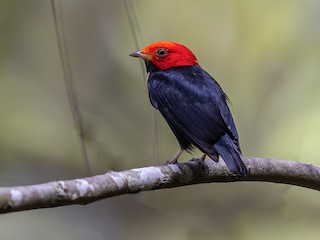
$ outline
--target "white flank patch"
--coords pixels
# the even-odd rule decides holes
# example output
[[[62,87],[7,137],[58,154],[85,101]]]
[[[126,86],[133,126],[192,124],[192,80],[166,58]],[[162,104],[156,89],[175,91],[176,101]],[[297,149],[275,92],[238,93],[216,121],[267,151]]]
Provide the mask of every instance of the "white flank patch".
[[[10,192],[11,196],[11,200],[14,206],[15,205],[19,205],[22,201],[23,196],[21,192],[17,190],[11,190]]]

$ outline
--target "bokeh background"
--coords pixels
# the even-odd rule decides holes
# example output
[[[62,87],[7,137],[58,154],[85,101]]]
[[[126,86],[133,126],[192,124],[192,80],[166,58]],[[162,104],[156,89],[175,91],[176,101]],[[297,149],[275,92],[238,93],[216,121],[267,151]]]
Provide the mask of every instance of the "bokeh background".
[[[320,129],[320,0],[264,0],[260,1],[248,0],[204,0],[200,1],[182,0],[131,0],[141,28],[140,40],[145,44],[160,40],[170,40],[180,42],[192,49],[201,64],[221,85],[232,101],[231,109],[240,135],[242,149],[245,156],[266,157],[293,160],[320,165],[319,133]],[[320,194],[312,190],[270,183],[221,183],[162,190],[116,197],[85,206],[70,206],[52,209],[44,209],[4,215],[0,215],[0,239],[154,239],[318,239],[320,234]],[[0,0],[0,182],[1,186],[11,186],[33,184],[56,180],[82,177],[84,168],[66,94],[55,34],[50,0]],[[171,158],[178,148],[177,142],[160,115],[156,113],[158,128],[158,144],[154,147],[152,110],[149,103],[146,86],[138,60],[127,56],[136,48],[123,1],[93,0],[70,0],[62,2],[64,25],[78,100],[85,130],[85,138],[93,175],[110,170],[119,170],[159,164]],[[153,156],[154,148],[160,153],[157,161]],[[182,159],[187,160],[192,156],[185,154]]]

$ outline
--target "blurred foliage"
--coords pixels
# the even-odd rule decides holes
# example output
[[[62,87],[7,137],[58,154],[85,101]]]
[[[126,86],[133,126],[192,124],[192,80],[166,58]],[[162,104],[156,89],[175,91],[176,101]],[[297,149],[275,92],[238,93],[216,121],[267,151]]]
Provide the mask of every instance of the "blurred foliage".
[[[310,0],[255,1],[251,0],[156,1],[132,0],[140,22],[145,44],[160,40],[171,40],[185,44],[196,54],[202,66],[217,79],[233,103],[231,107],[241,139],[242,148],[245,156],[266,157],[295,160],[320,165],[319,135],[320,131],[320,30],[319,26],[320,1]],[[208,184],[143,193],[104,200],[87,206],[71,206],[53,209],[38,210],[0,216],[1,239],[228,239],[317,239],[319,235],[320,207],[318,203],[319,193],[311,190],[281,185],[262,183],[233,183],[229,184]],[[82,165],[65,90],[49,1],[37,0],[24,1],[2,0],[0,4],[0,109],[1,113],[0,124],[0,180],[1,186],[23,185],[48,181],[81,177]],[[63,2],[64,19],[67,39],[81,112],[85,126],[85,137],[94,174],[104,172],[109,169],[118,170],[157,164],[152,159],[152,117],[146,87],[137,59],[128,58],[128,54],[136,49],[126,14],[123,1],[102,1],[69,0]],[[163,163],[174,154],[178,147],[177,142],[161,117],[157,114],[160,131],[160,158]],[[190,155],[184,154],[184,160],[190,159]]]

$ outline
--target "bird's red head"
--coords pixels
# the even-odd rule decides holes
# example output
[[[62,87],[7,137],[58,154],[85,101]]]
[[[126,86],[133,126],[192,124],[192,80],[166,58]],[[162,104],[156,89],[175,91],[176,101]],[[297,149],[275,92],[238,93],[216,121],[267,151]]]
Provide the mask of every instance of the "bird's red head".
[[[192,52],[186,47],[180,44],[174,42],[164,41],[156,42],[146,46],[139,51],[131,53],[130,56],[134,57],[138,57],[143,59],[146,61],[151,61],[158,69],[163,70],[168,69],[173,67],[186,66],[198,65],[198,61]]]

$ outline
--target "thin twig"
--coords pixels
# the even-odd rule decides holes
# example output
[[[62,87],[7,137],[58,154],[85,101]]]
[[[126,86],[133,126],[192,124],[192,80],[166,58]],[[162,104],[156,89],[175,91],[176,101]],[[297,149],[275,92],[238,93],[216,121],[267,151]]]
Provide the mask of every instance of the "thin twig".
[[[124,0],[124,3],[128,20],[132,34],[133,34],[135,45],[137,50],[141,49],[141,46],[145,43],[144,39],[138,19],[136,10],[132,1],[128,0]],[[158,163],[159,161],[159,132],[156,114],[154,110],[152,108],[151,113],[151,120],[152,134],[151,139],[152,137],[152,153],[153,157],[152,158],[154,163]],[[143,61],[139,61],[140,63],[141,68],[143,76],[143,79],[147,79],[147,75],[145,69],[145,67]]]
[[[72,115],[74,126],[76,130],[81,151],[82,160],[84,163],[85,171],[86,176],[91,173],[86,144],[85,143],[85,134],[82,120],[78,104],[77,96],[74,85],[74,81],[70,63],[69,55],[65,36],[64,31],[63,14],[60,0],[51,0],[51,6],[54,24],[56,33],[57,41],[60,57],[63,73],[64,79],[68,100]]]

